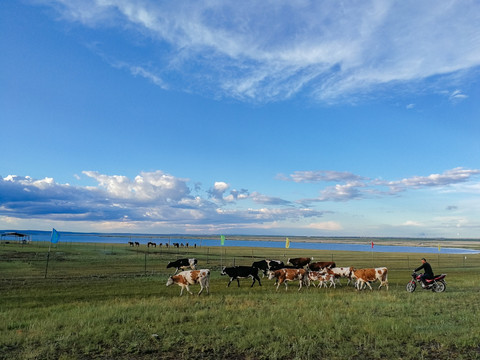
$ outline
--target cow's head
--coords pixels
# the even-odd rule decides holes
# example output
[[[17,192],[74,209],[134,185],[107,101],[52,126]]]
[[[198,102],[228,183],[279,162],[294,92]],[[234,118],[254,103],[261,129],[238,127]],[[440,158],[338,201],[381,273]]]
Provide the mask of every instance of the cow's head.
[[[226,267],[224,266],[221,271],[220,275],[227,275],[225,271]]]
[[[167,287],[173,284],[174,282],[173,278],[174,277],[170,276],[167,281],[166,285]]]
[[[275,276],[275,271],[273,271],[269,270],[268,273],[268,279],[270,280],[274,278]]]
[[[193,258],[194,259],[189,259],[189,264],[192,269],[196,270],[197,259]]]
[[[173,262],[170,262],[167,264],[167,268],[173,267],[174,266]]]

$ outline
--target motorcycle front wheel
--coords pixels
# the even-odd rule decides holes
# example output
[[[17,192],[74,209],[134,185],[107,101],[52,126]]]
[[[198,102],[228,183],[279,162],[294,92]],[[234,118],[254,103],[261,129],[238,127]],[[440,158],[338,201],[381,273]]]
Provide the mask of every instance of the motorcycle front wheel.
[[[411,281],[407,283],[406,287],[406,291],[411,293],[415,291],[416,287],[416,283],[412,281]]]
[[[432,291],[433,290],[435,292],[444,292],[446,288],[446,284],[444,282],[440,281],[433,283]]]

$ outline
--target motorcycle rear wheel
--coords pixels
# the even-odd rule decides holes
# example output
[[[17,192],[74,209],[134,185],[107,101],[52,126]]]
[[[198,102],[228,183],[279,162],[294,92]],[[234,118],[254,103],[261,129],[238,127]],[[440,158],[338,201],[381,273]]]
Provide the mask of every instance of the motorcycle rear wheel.
[[[442,281],[438,281],[433,284],[432,290],[435,292],[444,292],[446,288],[446,284]]]
[[[416,287],[416,283],[412,281],[411,281],[407,283],[406,287],[406,291],[411,293],[415,291]]]

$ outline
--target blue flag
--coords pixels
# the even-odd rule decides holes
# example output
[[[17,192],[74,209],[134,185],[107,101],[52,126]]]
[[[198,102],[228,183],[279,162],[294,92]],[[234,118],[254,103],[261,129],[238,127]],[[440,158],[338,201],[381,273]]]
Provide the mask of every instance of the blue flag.
[[[51,243],[55,243],[54,244],[58,243],[60,236],[60,235],[53,227],[51,237]]]

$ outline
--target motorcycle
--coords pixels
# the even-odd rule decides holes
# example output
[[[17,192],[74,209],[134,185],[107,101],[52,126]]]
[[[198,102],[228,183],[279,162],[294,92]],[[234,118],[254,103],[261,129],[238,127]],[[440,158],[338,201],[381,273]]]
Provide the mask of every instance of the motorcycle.
[[[444,292],[446,288],[446,283],[445,278],[447,274],[443,274],[434,276],[434,278],[430,279],[426,279],[426,287],[421,280],[421,274],[414,272],[412,274],[412,278],[407,284],[405,289],[409,292],[414,292],[417,286],[417,282],[421,284],[422,288],[426,290],[431,290],[435,292]]]

